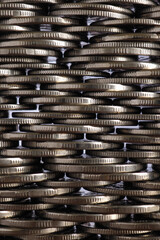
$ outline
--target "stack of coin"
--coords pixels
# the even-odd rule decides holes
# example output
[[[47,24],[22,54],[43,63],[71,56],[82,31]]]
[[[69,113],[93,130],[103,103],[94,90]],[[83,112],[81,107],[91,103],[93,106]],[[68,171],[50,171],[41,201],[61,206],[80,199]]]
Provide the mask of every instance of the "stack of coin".
[[[32,238],[36,240],[73,240],[88,239],[135,240],[148,239],[159,240],[160,222],[160,173],[160,122],[159,97],[160,91],[159,78],[160,74],[159,15],[160,9],[158,0],[16,0],[1,0],[0,7],[0,94],[0,235],[7,238],[28,240]]]
[[[73,219],[80,222],[95,222],[96,224],[92,229],[85,225],[79,230],[94,234],[100,234],[104,236],[108,239],[113,239],[113,236],[122,235],[121,238],[133,235],[149,236],[153,229],[144,227],[137,229],[133,227],[129,228],[122,226],[122,230],[117,227],[113,227],[104,222],[113,221],[122,222],[121,218],[125,218],[126,223],[134,214],[135,219],[143,220],[148,212],[159,212],[158,200],[153,201],[151,196],[157,199],[159,191],[145,191],[143,187],[131,186],[131,182],[135,183],[147,181],[155,181],[160,176],[156,172],[156,168],[152,171],[147,172],[146,162],[140,160],[150,157],[154,162],[154,158],[159,156],[158,147],[146,149],[135,149],[134,145],[128,144],[132,147],[131,151],[127,144],[128,151],[125,151],[126,143],[132,143],[144,144],[148,142],[152,143],[154,137],[145,139],[142,135],[135,136],[128,132],[137,128],[138,120],[150,120],[148,113],[148,117],[141,114],[141,106],[157,106],[158,102],[159,94],[148,91],[141,91],[142,84],[157,84],[159,81],[147,75],[147,79],[135,76],[135,73],[144,72],[149,69],[159,69],[159,63],[155,63],[153,59],[159,55],[159,44],[150,42],[154,36],[137,33],[135,33],[136,27],[140,29],[147,24],[153,25],[159,24],[151,20],[137,19],[126,17],[123,19],[105,19],[105,8],[110,6],[101,4],[107,1],[84,1],[93,5],[74,4],[70,5],[64,4],[55,6],[58,10],[53,11],[53,13],[60,14],[68,14],[83,15],[90,10],[89,19],[92,23],[86,27],[72,28],[64,28],[68,33],[79,31],[88,33],[89,44],[85,44],[84,48],[72,49],[66,52],[64,58],[60,61],[63,63],[72,63],[71,70],[92,71],[99,71],[98,80],[94,75],[91,77],[85,77],[83,83],[49,84],[43,87],[47,90],[59,90],[75,93],[81,92],[81,99],[88,98],[98,101],[93,107],[89,101],[86,106],[74,106],[74,100],[69,105],[69,100],[63,100],[63,106],[43,106],[41,111],[61,111],[65,113],[87,113],[96,114],[95,118],[85,119],[57,119],[53,123],[84,126],[89,125],[99,127],[116,127],[116,131],[99,133],[91,134],[86,131],[87,144],[83,146],[89,156],[84,158],[80,157],[64,158],[56,158],[44,159],[44,167],[49,170],[60,172],[66,172],[67,176],[76,184],[74,179],[79,179],[83,187],[93,193],[93,195],[106,194],[110,198],[109,205],[100,203],[94,200],[94,206],[90,199],[89,205],[83,200],[77,197],[75,201],[74,195],[66,197],[58,198],[59,202],[68,206],[70,214],[65,215],[61,210],[56,212],[52,211],[44,210],[42,215],[50,219],[62,219],[69,220]],[[143,8],[146,5],[155,5],[150,1],[130,1],[128,11],[133,9],[133,4],[139,4],[135,6],[136,11]],[[111,183],[95,187],[87,187],[90,185],[96,184],[95,180],[100,182],[104,181],[108,181]],[[44,201],[57,203],[57,198],[45,198]],[[113,195],[125,200],[126,201],[113,202]],[[49,186],[56,186],[56,182],[48,181],[45,183],[41,183]],[[76,148],[81,150],[82,142],[76,142]],[[103,10],[103,15],[101,12],[101,20],[97,13],[99,9]],[[73,148],[74,144],[70,142],[66,147]],[[69,178],[65,186],[71,186]],[[35,146],[45,147],[45,143],[40,145],[35,144]],[[120,2],[126,1],[115,1],[119,8]],[[133,70],[133,76],[130,76],[129,70]],[[123,158],[122,162],[118,162],[119,158]],[[140,202],[140,198],[148,200]],[[52,143],[51,148],[57,146]],[[100,73],[105,75],[100,77]],[[110,99],[115,99],[111,103]],[[108,206],[110,210],[105,210]],[[99,19],[94,18],[96,15]],[[118,32],[119,25],[121,28]],[[99,103],[100,100],[105,102]]]
[[[52,134],[54,135],[47,134],[24,132],[20,131],[22,125],[29,126],[37,124],[38,125],[49,122],[48,117],[39,117],[13,118],[15,113],[14,111],[23,109],[26,114],[28,109],[35,109],[40,102],[33,102],[33,104],[21,97],[27,96],[38,97],[48,96],[48,92],[39,91],[39,85],[47,81],[45,77],[40,74],[37,76],[27,75],[31,70],[46,69],[59,69],[60,67],[54,63],[61,54],[60,48],[69,48],[78,46],[79,36],[64,33],[56,30],[58,26],[65,26],[77,24],[76,20],[60,17],[48,17],[48,9],[59,1],[55,0],[47,1],[31,1],[12,1],[2,0],[0,4],[1,27],[0,60],[0,88],[2,96],[0,100],[1,118],[4,117],[0,122],[1,139],[0,146],[1,151],[0,166],[0,193],[1,191],[0,206],[1,220],[8,220],[8,222],[1,222],[0,236],[10,236],[20,238],[23,236],[40,235],[70,230],[75,223],[65,221],[61,222],[49,221],[42,219],[37,220],[37,215],[34,211],[39,211],[43,209],[52,209],[56,206],[53,204],[46,204],[41,201],[40,197],[59,195],[68,193],[74,191],[75,188],[66,188],[38,187],[38,183],[49,179],[55,180],[64,175],[61,173],[55,173],[47,171],[43,171],[41,164],[41,156],[52,156],[56,155],[65,156],[68,151],[51,150],[50,154],[46,151],[42,150],[38,153],[33,149],[24,149],[20,141],[43,140],[51,140],[57,138],[56,140],[75,139],[75,134]],[[49,76],[48,81],[55,81],[54,76]],[[53,63],[47,62],[50,56],[54,59]],[[81,234],[79,239],[87,236],[87,234]],[[53,32],[47,31],[53,27],[55,28]],[[9,119],[5,112],[9,111]],[[52,96],[57,97],[55,92]]]
[[[31,17],[35,17],[41,15],[42,8],[40,6],[25,2],[25,1],[19,2],[11,1],[1,1],[0,6],[0,19],[1,25],[0,30],[1,34],[0,53],[0,72],[1,70],[0,79],[1,82],[0,87],[0,91],[2,91],[1,95],[2,95],[8,98],[11,94],[8,95],[2,92],[6,90],[25,89],[34,89],[32,85],[25,84],[27,85],[16,84],[16,80],[12,83],[14,84],[10,84],[3,79],[10,77],[17,77],[21,75],[26,75],[25,70],[27,68],[27,64],[34,63],[32,64],[37,64],[41,61],[31,56],[34,56],[29,53],[31,50],[20,46],[20,40],[18,36],[24,32],[29,32],[35,30],[30,26],[21,25],[17,22],[21,19],[22,21]],[[24,106],[18,103],[14,95],[14,101],[6,103],[0,105],[1,110],[13,110],[28,109],[30,106]],[[11,41],[10,35],[15,36],[15,42]]]

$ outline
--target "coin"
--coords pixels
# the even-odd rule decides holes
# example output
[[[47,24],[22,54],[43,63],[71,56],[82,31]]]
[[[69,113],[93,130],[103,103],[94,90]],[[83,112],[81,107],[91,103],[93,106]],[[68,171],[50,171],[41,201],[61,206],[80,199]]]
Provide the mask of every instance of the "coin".
[[[123,189],[115,188],[115,187],[112,189],[108,187],[109,188],[104,187],[106,188],[100,187],[90,187],[86,189],[92,191],[93,191],[98,193],[99,191],[99,193],[116,195],[125,196],[138,196],[142,197],[157,196],[160,194],[160,191],[156,190],[148,190],[148,192],[145,188],[145,190],[137,189]]]
[[[62,1],[60,0],[3,0],[0,2],[5,3],[18,3],[16,2],[21,3],[19,2],[23,3],[27,3],[25,2],[30,3],[35,3],[33,4],[37,3],[35,4],[40,3],[45,3],[49,4],[47,3],[54,4],[59,3]]]
[[[14,188],[19,187],[23,185],[22,183],[0,183],[0,188],[3,188],[1,189],[6,188]],[[8,210],[10,209],[6,209],[2,208],[2,210]]]
[[[33,69],[43,69],[41,68],[48,69],[55,69],[57,66],[53,64],[43,63],[15,63],[11,65],[9,64],[0,64],[0,68],[4,68],[8,69],[6,68],[15,69],[26,69],[24,68]]]
[[[146,135],[146,134],[150,136],[159,136],[160,132],[159,133],[159,129],[129,129],[125,128],[127,129],[119,129],[118,128],[117,133],[128,134],[142,135]]]
[[[121,34],[115,34],[104,36],[96,36],[91,38],[90,41],[94,43],[94,42],[113,41],[139,41],[137,42],[142,41],[147,41],[151,42],[155,41],[153,42],[159,41],[159,38],[157,34],[151,33],[126,33]],[[112,53],[114,52],[113,50]],[[118,52],[117,53],[118,55]]]
[[[74,205],[79,204],[77,205],[94,204],[106,203],[108,202],[119,199],[119,196],[115,196],[99,195],[91,195],[91,197],[88,193],[88,195],[84,195],[80,196],[77,194],[78,195],[66,196],[56,197],[56,196],[52,198],[53,197],[46,198],[48,197],[43,197],[41,198],[42,202],[49,203],[59,204],[64,205]]]
[[[132,172],[139,171],[143,169],[143,165],[139,164],[115,164],[111,165],[109,164],[101,166],[97,165],[84,165],[76,166],[78,165],[56,164],[45,164],[44,167],[49,170],[61,172],[72,172],[77,173],[75,172],[88,173],[119,173],[124,172],[124,173],[128,172]]]
[[[90,133],[107,132],[112,132],[113,129],[110,127],[99,127],[86,125],[80,126],[82,125],[29,125],[31,126],[24,125],[26,126],[21,126],[21,130],[28,131],[30,131],[42,133],[42,132],[49,133],[74,133],[72,134],[81,133]]]
[[[79,35],[71,34],[63,32],[53,32],[41,31],[43,32],[36,31],[33,31],[29,32],[25,32],[16,34],[16,33],[4,35],[0,36],[0,39],[8,40],[15,39],[45,39],[62,40],[66,40],[70,41],[72,40],[77,41],[81,41],[81,37]]]
[[[159,165],[160,163],[160,159],[158,158],[143,158],[140,160],[141,159],[137,160],[139,159],[134,159],[134,161],[143,163],[152,164]],[[132,159],[131,158],[131,160],[132,160]]]
[[[86,113],[100,113],[117,114],[115,115],[122,113],[137,113],[138,111],[138,109],[136,108],[118,106],[108,105],[98,105],[80,106],[70,106],[60,105],[58,106],[42,106],[42,110],[47,111],[54,111],[59,112],[57,111],[64,112],[71,112]],[[107,98],[106,103],[106,104],[110,102],[109,101]]]
[[[49,97],[51,98],[46,97],[32,98],[24,98],[20,101],[23,103],[32,104],[45,104],[50,105],[48,104],[54,105],[63,104],[68,106],[69,105],[81,105],[79,106],[87,105],[100,104],[104,104],[105,102],[104,100],[94,99],[95,98],[79,97],[63,97],[61,96],[57,98]],[[71,95],[71,92],[70,94],[66,92],[66,95]],[[61,94],[61,93],[62,92],[58,93]],[[62,93],[63,95],[63,92]],[[64,94],[65,96],[65,93]]]
[[[47,119],[51,118],[58,119],[65,119],[69,118],[71,119],[75,119],[79,118],[77,119],[89,118],[93,117],[93,115],[88,113],[89,114],[85,113],[81,113],[83,114],[77,113],[67,113],[51,112],[16,112],[12,114],[14,115],[12,116],[16,117],[33,118],[46,119],[47,117]]]
[[[140,230],[155,230],[155,231],[159,230],[160,226],[160,223],[159,222],[151,221],[139,221],[127,222],[123,221],[119,222],[113,221],[115,222],[107,223],[108,227],[121,229]]]
[[[145,87],[143,90],[151,92],[159,92],[160,91],[160,87],[158,86],[150,86],[152,87],[148,86],[150,87]]]
[[[155,113],[156,114],[117,114],[119,115],[113,114],[100,114],[98,115],[100,119],[109,119],[114,120],[112,119],[116,120],[114,119],[125,120],[158,120],[160,119],[160,115]],[[152,108],[153,111],[156,108]],[[141,110],[144,112],[145,109]],[[147,109],[148,111],[148,108]]]
[[[18,90],[20,89],[14,90],[16,89],[5,91],[2,93],[6,96],[11,96],[9,95],[16,96],[35,96],[39,97],[43,96],[42,100],[46,95],[46,100],[48,99],[48,101],[53,101],[49,99],[47,98],[65,96],[74,96],[74,94],[70,92],[65,91],[67,92],[57,91],[58,90],[54,91],[38,90],[23,90],[23,87],[22,89]],[[32,99],[31,101],[33,102]],[[58,99],[57,100],[58,102]],[[36,105],[36,102],[35,103]]]
[[[33,29],[29,27],[20,26],[16,25],[7,25],[3,24],[0,26],[0,30],[3,32],[8,32],[6,33],[11,32],[26,32],[24,31],[28,32],[26,31],[32,31]]]
[[[82,230],[85,232],[95,234],[108,235],[112,235],[110,236],[118,234],[119,235],[127,235],[142,234],[150,232],[148,229],[148,231],[146,230],[136,230],[120,229],[114,229],[98,228],[86,227],[82,226]]]
[[[137,26],[139,25],[144,26],[142,25],[147,26],[157,26],[155,25],[159,26],[160,24],[160,22],[157,20],[152,19],[134,18],[125,18],[127,19],[111,20],[102,20],[93,22],[92,25],[99,25],[106,26],[110,26],[119,25],[117,26],[126,25],[132,25]]]
[[[41,119],[35,118],[37,119],[33,118],[29,118],[25,119],[27,118],[21,119],[23,118],[16,119],[18,118],[14,119],[15,118],[9,119],[6,118],[2,119],[1,117],[0,121],[0,125],[16,125],[21,124],[19,125],[34,124],[40,124],[45,122]]]
[[[31,62],[36,63],[40,63],[41,61],[40,59],[30,58],[16,57],[0,57],[0,63],[21,63],[19,62],[28,63],[33,63]],[[15,81],[12,82],[15,83]],[[2,82],[4,82],[3,80]]]
[[[68,90],[91,91],[95,91],[112,92],[120,92],[122,93],[123,91],[128,93],[128,94],[132,91],[137,89],[137,88],[133,86],[129,86],[120,84],[104,83],[95,83],[93,78],[93,82],[90,81],[89,83],[77,83],[59,84],[48,84],[43,87],[44,89],[65,90],[65,92],[68,88]],[[86,95],[89,94],[91,93],[86,93]],[[148,92],[145,94],[149,94]],[[153,94],[152,92],[151,94]]]
[[[28,173],[34,171],[35,171],[40,168],[36,166],[17,166],[15,167],[6,167],[0,168],[0,175],[6,175],[15,174]]]
[[[0,77],[5,76],[18,75],[22,74],[21,73],[20,71],[16,70],[4,69],[0,69]]]
[[[36,204],[30,203],[27,204],[23,202],[14,204],[10,203],[1,203],[0,205],[0,209],[4,210],[17,211],[34,211],[47,209],[51,209],[55,207],[53,204],[37,203]],[[21,220],[18,221],[19,225],[20,226],[17,226],[15,217],[13,220],[13,221],[10,222],[11,219],[7,219],[9,220],[8,224],[3,222],[3,224],[1,221],[1,224],[7,226],[11,226],[22,227],[21,225],[23,224],[23,220],[19,221]],[[27,228],[27,223],[26,226],[22,226],[25,228]],[[31,228],[31,227],[32,226],[28,227]],[[33,223],[34,225],[34,222]]]
[[[155,69],[160,67],[160,65],[155,63],[138,62],[134,62],[130,61],[132,62],[99,62],[80,64],[75,65],[77,66],[73,66],[73,68],[91,70],[98,70],[115,69],[122,69],[127,70],[132,68],[133,70],[144,69]]]
[[[47,149],[43,149],[39,148],[41,149],[4,149],[1,151],[1,155],[4,156],[11,157],[44,157],[51,156],[49,157],[58,156],[62,156],[73,155],[78,154],[78,152],[73,150],[67,150],[59,149],[51,150]]]
[[[33,92],[33,86],[31,85],[25,84],[27,85],[23,84],[9,84],[3,83],[1,84],[0,85],[0,90],[3,90],[3,92],[4,90],[3,95],[7,96],[6,92],[5,91],[6,90],[10,90],[8,91],[13,90],[21,90],[22,92],[21,88],[22,89],[25,91],[27,91],[27,89],[32,89]],[[7,95],[9,96],[12,94],[8,95],[10,94]]]
[[[148,108],[144,109],[146,108],[142,109],[142,111],[143,113],[147,115],[154,115],[159,113],[159,108],[155,108],[157,107],[153,108]],[[157,120],[158,120],[158,119],[157,118]]]
[[[142,123],[141,126],[145,128],[149,128],[150,130],[150,128],[154,129],[159,128],[160,124],[159,122],[153,122],[155,123],[151,122],[149,123]]]
[[[20,11],[16,9],[12,10],[14,9],[0,9],[0,14],[1,18],[8,18],[13,17],[17,18],[22,17],[27,17],[27,16],[29,17],[38,15],[39,14],[35,11],[24,10],[20,10]]]
[[[31,106],[16,104],[0,104],[0,110],[17,110],[26,109],[30,109],[31,107]]]
[[[102,141],[106,141],[119,142],[136,143],[152,143],[150,144],[157,143],[155,144],[160,143],[160,138],[158,137],[151,137],[153,136],[149,137],[147,136],[144,138],[143,136],[135,135],[130,134],[130,135],[121,134],[120,136],[120,134],[104,135],[92,135],[88,134],[87,137],[90,141],[90,139]]]
[[[42,188],[38,189],[32,188],[33,189],[29,188],[30,189],[7,190],[0,190],[1,196],[2,197],[7,197],[30,198],[36,198],[50,196],[62,195],[67,193],[75,191],[75,189],[73,188],[59,188],[55,189],[51,188]]]
[[[141,14],[142,19],[143,18],[146,18],[159,19],[159,11],[154,11],[156,12],[152,12]]]
[[[0,219],[2,219],[14,217],[19,215],[22,213],[19,211],[5,211],[1,210],[0,213]]]
[[[102,47],[106,47],[104,48],[111,47],[137,47],[139,48],[158,49],[160,48],[159,44],[148,42],[128,42],[116,41],[114,42],[102,42],[90,44],[85,46],[85,48],[89,48]],[[133,58],[132,60],[134,60]]]
[[[71,234],[65,233],[66,234],[60,233],[62,234],[54,234],[39,236],[34,236],[34,239],[37,240],[78,240],[86,238],[89,235],[85,233],[69,233]],[[28,236],[23,236],[22,240],[23,239],[26,240],[30,240],[30,236],[26,237]]]
[[[82,77],[87,76],[106,76],[106,73],[104,73],[96,71],[79,70],[69,69],[60,69],[56,70],[38,70],[30,71],[30,74],[33,75],[45,75],[46,78],[46,75],[60,75],[65,76],[63,75],[70,76],[84,76]],[[53,54],[52,56],[54,56]]]
[[[80,2],[85,3],[103,3],[103,2],[107,3],[111,3],[114,4],[112,3],[116,4],[114,3],[118,4],[116,3],[121,4],[126,4],[126,0],[83,0]],[[127,3],[128,4],[133,4],[148,5],[154,5],[156,4],[152,1],[148,0],[139,0],[141,1],[137,0],[128,0]]]
[[[15,76],[17,77],[12,76],[3,78],[2,81],[2,82],[7,83],[38,83],[61,83],[74,82],[78,82],[78,80],[76,78],[67,76],[48,75],[43,76],[43,75],[24,76],[22,75],[20,76]],[[28,59],[30,59],[29,57]]]
[[[65,229],[64,227],[56,228],[52,228],[32,229],[33,228],[29,229],[15,228],[1,227],[0,230],[0,235],[5,236],[3,235],[8,236],[16,236],[31,235],[31,236],[44,234],[44,235],[64,230]]]
[[[148,181],[146,182],[135,182],[133,185],[136,187],[138,187],[146,189],[155,189],[159,190],[160,188],[160,182],[158,181]]]
[[[107,33],[126,33],[126,30],[122,28],[116,27],[110,27],[98,26],[94,26],[88,25],[90,26],[75,26],[63,27],[61,30],[67,33],[84,33],[90,32]]]
[[[59,173],[30,173],[26,174],[12,175],[0,176],[0,182],[3,183],[30,183],[39,182],[51,179],[56,179],[62,176],[64,176]]]
[[[124,77],[139,77],[137,78],[142,77],[144,77],[155,78],[159,75],[160,71],[159,69],[156,69],[154,70],[137,71],[133,71],[132,73],[132,71],[121,73],[120,72],[119,76]]]
[[[122,56],[129,55],[141,55],[154,56],[158,56],[159,52],[158,50],[153,50],[145,48],[137,48],[131,47],[125,48],[116,47],[112,48],[93,48],[85,49],[87,48],[81,49],[74,49],[73,51],[69,51],[68,54],[65,55],[67,56],[81,55],[79,56],[87,55],[124,55]]]
[[[130,236],[113,236],[113,240],[146,240],[144,239],[148,240],[152,238],[152,240],[159,240],[160,238],[160,237],[155,235],[149,234],[142,235],[144,234],[140,235]],[[106,237],[105,239],[107,239]]]
[[[53,134],[47,133],[49,134],[33,133],[4,133],[3,136],[4,139],[17,140],[22,140],[26,141],[31,140],[42,141],[46,141],[61,140],[59,141],[68,140],[79,139],[83,139],[83,134],[61,134]]]
[[[6,203],[15,201],[19,201],[21,199],[17,198],[12,198],[0,197],[0,203]]]
[[[18,145],[18,142],[13,142],[0,140],[0,149],[11,147],[14,147]]]
[[[134,59],[131,57],[115,56],[76,56],[72,57],[66,57],[62,59],[60,59],[61,64],[62,63],[66,63],[71,62],[71,63],[84,62],[99,62],[103,61],[107,62],[107,61],[111,62],[118,61],[131,61]],[[93,45],[95,44],[90,44],[90,47],[94,46]],[[68,26],[67,29],[69,28]]]
[[[66,181],[59,181],[61,180],[55,181],[51,181],[53,180],[49,181],[41,182],[40,185],[48,187],[58,187],[62,188],[60,187],[66,188],[71,187],[75,188],[84,187],[82,188],[86,187],[105,186],[112,183],[113,182],[105,181],[95,181],[81,180],[83,181],[79,180],[70,179]]]
[[[31,48],[20,48],[12,47],[14,48],[9,47],[11,48],[0,48],[0,55],[2,56],[6,55],[7,56],[35,56],[33,57],[38,56],[53,56],[57,57],[59,56],[59,52],[54,50],[39,49]],[[8,70],[8,72],[10,71],[12,70]]]
[[[152,33],[150,32],[155,33],[159,33],[160,32],[160,28],[158,26],[155,26],[151,27],[144,29],[141,30],[142,33]]]
[[[159,197],[153,197],[151,198],[150,196],[149,200],[147,197],[132,197],[134,201],[139,201],[145,203],[154,204],[159,205],[160,204],[160,200]]]
[[[89,83],[93,85],[104,84],[106,84],[111,83],[127,85],[132,85],[130,86],[133,90],[133,88],[132,84],[140,85],[141,84],[149,85],[151,84],[155,85],[153,84],[158,84],[158,83],[157,79],[151,78],[143,78],[127,77],[129,78],[125,77],[119,78],[120,77],[117,77],[113,78],[108,78],[88,79],[86,80],[88,84]],[[19,78],[19,76],[15,76],[17,77],[13,77],[15,78]],[[7,77],[10,78],[14,78],[12,77]],[[134,90],[136,90],[135,87]],[[147,88],[142,88],[145,89]]]
[[[159,106],[160,104],[160,103],[159,99],[132,99],[128,100],[116,100],[115,103],[116,105],[120,105],[124,106],[122,105],[129,106]]]
[[[31,228],[37,229],[35,228],[45,228],[60,227],[64,227],[73,226],[77,223],[76,222],[64,221],[60,221],[48,220],[38,219],[34,220],[30,219],[29,220],[21,218],[16,218],[12,219],[4,219],[0,220],[1,225],[3,225],[11,227],[16,227],[28,229]]]
[[[6,3],[3,3],[3,0],[1,4],[0,2],[0,9],[12,9],[10,10],[14,9],[19,10],[17,9],[24,10],[41,10],[41,8],[35,5],[20,3],[8,3],[10,2]]]
[[[146,151],[150,150],[159,151],[160,147],[160,145],[141,145],[137,144],[139,145],[134,144],[130,145],[128,143],[127,147],[128,149],[141,150]]]
[[[40,39],[29,39],[21,40],[17,39],[19,40],[15,40],[5,41],[0,43],[0,47],[28,47],[45,48],[49,49],[58,48],[73,48],[79,46],[75,43],[70,41],[62,40],[57,40],[45,39],[45,41]]]
[[[106,10],[110,11],[123,13],[131,15],[134,13],[131,10],[127,9],[126,9],[123,7],[119,7],[111,5],[95,4],[91,3],[93,4],[87,3],[64,3],[62,4],[58,4],[53,7],[55,9],[78,9],[76,8],[80,9],[83,8],[87,9],[104,10],[104,11]]]
[[[159,6],[153,6],[155,7],[151,6],[153,7],[148,7],[144,9],[141,10],[141,13],[146,13],[159,11],[160,10]]]
[[[128,17],[130,17],[125,14],[108,11],[106,10],[107,11],[101,10],[79,9],[65,9],[61,10],[55,10],[51,12],[51,15],[56,16],[89,16],[87,15],[91,16],[102,17],[106,17],[110,19],[112,18],[119,19],[123,19]]]
[[[158,152],[154,151],[125,151],[127,152],[123,151],[105,151],[107,150],[100,151],[88,150],[87,153],[88,154],[95,157],[95,156],[104,157],[122,157],[127,158],[125,157],[130,158],[156,158],[160,156],[160,154]]]
[[[82,157],[64,158],[57,157],[59,158],[53,157],[55,158],[43,158],[43,161],[46,163],[62,164],[66,164],[68,165],[72,164],[77,165],[106,165],[111,164],[122,163],[127,159],[123,158],[103,158],[87,157],[85,158]]]
[[[116,182],[123,181],[131,182],[138,181],[143,181],[150,180],[158,178],[159,174],[158,174],[154,172],[135,172],[133,173],[126,173],[108,174],[95,174],[77,173],[72,173],[66,174],[70,177],[76,178],[84,180],[92,180],[109,181],[118,181]]]
[[[128,98],[127,100],[119,100],[115,101],[115,104],[118,105],[118,104],[122,105],[123,104],[124,106],[126,101],[127,101],[128,104],[125,105],[127,105],[132,104],[132,102],[138,105],[138,101],[139,103],[139,105],[144,105],[146,100],[146,104],[148,103],[150,105],[149,102],[150,98],[151,100],[157,98],[158,101],[159,95],[159,94],[154,93],[150,92],[146,93],[148,92],[128,91],[120,91],[120,88],[119,91],[116,91],[116,88],[115,91],[106,89],[105,88],[103,92],[90,92],[85,93],[84,96],[89,97],[108,98],[112,97],[119,98]],[[133,99],[135,98],[136,100]]]
[[[44,210],[40,212],[40,214],[41,216],[46,218],[53,219],[69,221],[83,222],[87,221],[88,222],[103,222],[120,219],[126,217],[126,215],[124,214],[94,214],[80,213],[70,212],[66,214],[63,210],[63,212],[53,211]]]
[[[19,16],[20,17],[14,18],[13,13],[11,16],[13,16],[12,18],[6,20],[2,20],[1,22],[2,24],[19,25],[31,25],[48,24],[63,26],[72,25],[76,25],[80,22],[76,20],[71,18],[66,18],[57,16],[36,16],[36,14],[31,15],[31,18],[30,16],[26,17],[24,16],[23,18]]]
[[[141,205],[143,204],[136,205],[138,204],[130,205],[132,204],[127,205],[123,205],[117,204],[118,205],[106,204],[94,204],[92,205],[76,205],[71,207],[74,209],[80,211],[88,212],[93,213],[110,214],[116,214],[114,213],[121,214],[141,214],[149,212],[157,212],[158,210],[158,206],[154,205],[146,204]],[[121,223],[120,221],[119,224]]]
[[[77,142],[71,141],[61,141],[55,142],[57,141],[43,142],[32,142],[34,141],[27,142],[23,142],[23,146],[26,147],[31,148],[29,147],[38,148],[59,149],[65,149],[82,150],[84,149],[89,150],[93,150],[112,149],[117,149],[122,147],[122,145],[117,143],[107,143],[92,141],[87,141],[81,140],[83,141],[75,141]],[[48,169],[53,170],[59,169],[57,165],[57,167],[51,164],[44,166]],[[62,167],[63,169],[63,164]],[[76,167],[75,168],[76,170]]]
[[[125,121],[117,120],[97,119],[71,119],[67,118],[69,119],[60,119],[54,120],[54,123],[69,124],[84,125],[101,126],[127,126],[127,125],[131,126],[136,125],[136,122],[134,121]]]

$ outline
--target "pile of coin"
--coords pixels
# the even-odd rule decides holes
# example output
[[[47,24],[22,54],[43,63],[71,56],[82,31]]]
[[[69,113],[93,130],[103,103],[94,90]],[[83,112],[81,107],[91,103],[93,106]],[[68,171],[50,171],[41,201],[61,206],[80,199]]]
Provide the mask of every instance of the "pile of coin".
[[[25,240],[76,240],[84,239],[137,240],[160,240],[160,126],[160,84],[159,80],[160,72],[160,0],[154,0],[48,0],[0,0],[0,138],[0,238],[10,240],[20,239]]]

